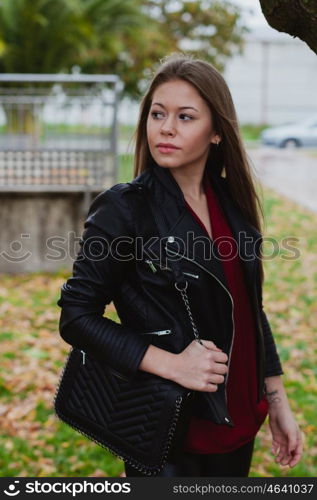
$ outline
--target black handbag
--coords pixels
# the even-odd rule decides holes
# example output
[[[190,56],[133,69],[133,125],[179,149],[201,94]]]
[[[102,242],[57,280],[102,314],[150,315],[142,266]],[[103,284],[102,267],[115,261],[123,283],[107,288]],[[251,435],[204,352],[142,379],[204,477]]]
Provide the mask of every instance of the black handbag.
[[[174,460],[180,452],[191,413],[195,392],[169,380],[140,370],[132,378],[116,371],[106,363],[98,361],[80,349],[73,347],[70,351],[54,399],[54,406],[56,414],[60,419],[99,445],[104,447],[139,471],[146,475],[155,475],[162,469],[167,460]],[[186,290],[187,284],[177,262],[171,260],[169,264],[173,270],[176,289],[181,293],[192,327],[195,339],[201,343],[191,312]],[[156,219],[159,228],[161,222]]]

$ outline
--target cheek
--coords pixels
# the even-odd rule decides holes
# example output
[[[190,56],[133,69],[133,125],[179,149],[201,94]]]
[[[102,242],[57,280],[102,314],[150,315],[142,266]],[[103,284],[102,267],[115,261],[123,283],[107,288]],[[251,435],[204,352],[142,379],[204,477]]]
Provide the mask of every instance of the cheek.
[[[185,148],[192,150],[194,149],[195,151],[205,149],[209,146],[210,142],[210,137],[206,130],[195,130],[188,134],[187,135],[185,139]]]
[[[206,127],[207,128],[202,128],[191,131],[191,132],[188,136],[188,142],[186,143],[195,144],[197,148],[198,147],[205,148],[209,146],[211,139],[211,133],[210,129]]]
[[[147,121],[146,128],[147,139],[149,144],[150,146],[152,142],[153,132],[153,126],[151,122]]]

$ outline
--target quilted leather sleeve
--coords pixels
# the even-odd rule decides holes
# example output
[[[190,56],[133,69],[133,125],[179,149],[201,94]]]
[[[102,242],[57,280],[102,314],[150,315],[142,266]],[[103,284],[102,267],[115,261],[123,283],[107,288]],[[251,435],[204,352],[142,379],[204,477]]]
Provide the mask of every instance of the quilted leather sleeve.
[[[264,376],[267,377],[281,375],[284,373],[282,367],[280,359],[277,350],[271,327],[263,307],[263,290],[260,278],[259,272],[257,272],[256,277],[256,282],[257,292],[259,304],[259,311],[262,327],[264,344],[265,354],[265,371]],[[258,232],[258,237],[256,241],[256,247],[255,249],[256,255],[261,256],[261,248],[263,241],[262,234]]]
[[[280,375],[284,374],[281,364],[272,332],[269,322],[263,307],[263,300],[262,287],[258,279],[258,286],[260,301],[260,312],[264,339],[265,353],[266,364],[265,365],[265,377]]]
[[[269,322],[266,315],[262,307],[261,315],[262,313],[262,323],[264,338],[266,358],[266,364],[265,377],[280,375],[284,374],[281,364],[274,339]]]
[[[126,273],[133,258],[132,245],[133,240],[131,215],[122,190],[118,184],[98,195],[91,205],[85,225],[80,244],[80,249],[73,266],[73,274],[62,287],[61,296],[57,304],[62,308],[59,326],[60,335],[65,341],[73,346],[83,350],[97,359],[105,362],[128,376],[136,372],[149,344],[147,340],[130,329],[108,318],[103,317],[105,306],[111,302]]]

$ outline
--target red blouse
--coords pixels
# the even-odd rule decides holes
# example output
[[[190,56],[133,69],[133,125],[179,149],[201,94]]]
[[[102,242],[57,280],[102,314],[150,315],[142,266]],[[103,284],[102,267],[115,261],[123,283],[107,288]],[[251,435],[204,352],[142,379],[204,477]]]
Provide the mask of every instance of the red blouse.
[[[233,244],[233,236],[222,209],[210,182],[205,175],[204,180],[204,186],[208,204],[213,240],[223,237],[225,241],[217,242],[217,250],[223,258],[222,263],[229,290],[233,299],[235,331],[227,385],[228,410],[235,427],[215,423],[195,417],[191,417],[184,450],[193,453],[224,453],[232,451],[253,439],[267,416],[268,406],[265,396],[257,404],[257,384],[255,330],[253,314],[251,308],[245,282],[241,261]],[[206,227],[187,203],[187,207],[206,232]]]

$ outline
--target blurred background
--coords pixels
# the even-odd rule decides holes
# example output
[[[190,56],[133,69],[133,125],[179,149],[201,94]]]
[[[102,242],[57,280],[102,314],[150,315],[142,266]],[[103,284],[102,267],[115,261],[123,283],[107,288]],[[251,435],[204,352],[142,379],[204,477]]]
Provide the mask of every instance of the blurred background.
[[[274,333],[285,372],[284,377],[292,408],[305,435],[306,450],[301,463],[291,470],[276,465],[270,452],[270,435],[267,422],[257,437],[251,476],[317,476],[316,422],[316,346],[314,339],[317,332],[317,196],[317,59],[311,38],[307,42],[270,27],[258,0],[2,0],[0,4],[0,230],[0,464],[1,476],[117,477],[123,473],[123,463],[58,420],[54,414],[53,397],[70,347],[60,337],[58,331],[59,309],[56,304],[62,284],[70,274],[89,205],[97,193],[119,182],[133,179],[133,137],[141,97],[161,57],[175,51],[184,51],[209,61],[222,72],[231,90],[256,183],[265,211],[264,235],[266,239],[264,305]],[[307,29],[313,2],[288,2],[285,20],[299,3],[304,5],[297,15]],[[104,314],[119,322],[111,303]],[[286,238],[290,238],[295,252],[287,252]],[[280,244],[276,247],[269,238]]]

